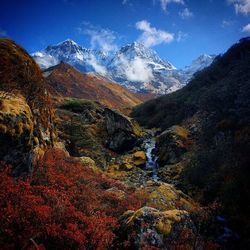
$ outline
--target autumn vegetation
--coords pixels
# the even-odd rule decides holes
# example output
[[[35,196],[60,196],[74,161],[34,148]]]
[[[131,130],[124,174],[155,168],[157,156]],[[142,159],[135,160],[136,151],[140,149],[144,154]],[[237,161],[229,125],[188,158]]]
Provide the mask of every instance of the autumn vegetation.
[[[87,166],[83,166],[79,161],[71,157],[67,157],[62,150],[52,149],[47,151],[42,161],[37,163],[33,177],[15,180],[9,174],[10,167],[1,162],[0,185],[0,214],[5,216],[0,217],[1,228],[0,231],[0,241],[3,245],[0,249],[94,249],[110,249],[116,236],[114,233],[118,226],[118,216],[129,209],[137,209],[141,207],[145,201],[146,198],[135,192],[126,188],[101,174],[94,173],[92,169]],[[119,196],[114,190],[119,189],[124,192],[124,197]]]

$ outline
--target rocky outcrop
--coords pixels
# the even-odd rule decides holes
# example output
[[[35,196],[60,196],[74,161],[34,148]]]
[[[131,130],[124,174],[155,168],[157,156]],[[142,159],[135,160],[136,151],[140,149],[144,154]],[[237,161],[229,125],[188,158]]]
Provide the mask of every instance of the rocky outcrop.
[[[171,127],[160,134],[157,138],[156,145],[156,149],[155,153],[158,157],[158,163],[163,166],[163,165],[170,164],[174,164],[180,161],[183,154],[187,151],[188,147],[190,144],[190,142],[188,138],[189,132],[188,130],[180,126],[175,125]]]
[[[109,138],[107,143],[109,148],[114,151],[117,152],[122,152],[131,150],[136,144],[139,144],[140,140],[139,140],[141,133],[139,125],[132,119],[122,114],[108,108],[106,108],[105,111],[106,123],[106,127]]]
[[[34,126],[33,118],[32,113],[29,106],[23,97],[7,93],[8,92],[0,92],[0,155],[0,159],[5,161],[15,166],[14,174],[17,175],[21,172],[30,172],[31,168],[32,160],[32,156],[31,151],[34,143],[38,142],[38,139],[33,136]]]
[[[17,176],[26,173],[30,173],[32,169],[32,161],[40,157],[43,150],[49,146],[53,146],[56,137],[56,133],[53,124],[53,112],[50,103],[50,97],[47,90],[46,82],[38,66],[25,50],[11,40],[5,39],[0,39],[0,107],[1,105],[0,123],[1,129],[0,159],[10,163],[14,167],[13,174]]]
[[[105,142],[108,138],[106,130],[105,121],[104,110],[102,106],[96,102],[88,100],[83,99],[71,98],[66,98],[61,101],[55,114],[58,132],[59,139],[63,141],[67,150],[71,156],[78,157],[89,157],[94,160],[97,167],[102,168],[106,168],[107,162],[111,157],[109,153],[110,150],[105,147]]]
[[[121,232],[127,236],[126,240],[136,249],[140,249],[145,248],[152,246],[159,248],[163,248],[168,247],[167,249],[176,249],[179,247],[184,247],[180,249],[192,249],[192,244],[195,242],[196,230],[194,223],[192,221],[188,212],[183,210],[176,210],[178,209],[164,211],[162,212],[154,208],[150,207],[143,207],[136,211],[128,211],[124,213],[120,220],[121,224]]]
[[[147,203],[146,201],[147,206],[152,206],[157,207],[160,211],[170,210],[178,208],[178,209],[185,210],[191,213],[199,211],[199,206],[188,196],[181,191],[176,189],[175,187],[169,184],[162,182],[158,182],[148,181],[145,187],[141,189],[141,190],[147,194]]]

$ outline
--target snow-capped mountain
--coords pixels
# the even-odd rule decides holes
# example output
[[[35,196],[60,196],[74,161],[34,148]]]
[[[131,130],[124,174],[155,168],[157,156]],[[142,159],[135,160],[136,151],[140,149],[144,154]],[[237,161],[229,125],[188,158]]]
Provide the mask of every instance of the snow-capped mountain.
[[[140,43],[134,42],[134,43],[127,45],[118,50],[108,65],[107,70],[109,73],[111,78],[125,86],[130,89],[136,91],[145,92],[150,92],[159,94],[171,92],[176,89],[181,88],[181,82],[175,77],[174,72],[176,72],[176,68],[169,62],[165,61],[160,58],[156,52],[151,49],[146,47]]]
[[[72,39],[68,39],[64,41],[55,45],[48,46],[45,50],[32,54],[35,60],[40,66],[43,69],[56,65],[62,61],[72,65],[81,71],[86,72],[92,72],[99,71],[104,74],[106,69],[101,67],[103,63],[105,65],[107,59],[107,55],[101,51],[84,48],[76,43]]]
[[[192,76],[196,72],[208,66],[213,60],[215,56],[204,55],[193,61],[192,65],[187,67],[182,70],[178,70],[169,62],[160,58],[158,54],[153,50],[141,44],[136,42],[127,45],[118,50],[114,55],[108,55],[99,50],[88,49],[81,46],[74,42],[73,40],[68,39],[58,44],[49,46],[45,49],[32,55],[41,68],[45,69],[60,63],[62,61],[71,65],[83,72],[95,72],[121,84],[131,90],[138,92],[146,92],[158,94],[166,94],[177,90],[184,86]]]
[[[182,82],[185,84],[190,80],[195,73],[209,66],[213,61],[215,59],[216,55],[212,55],[202,54],[202,55],[197,58],[198,59],[193,60],[191,65],[187,66],[182,70],[179,71],[179,75],[180,74],[182,78]]]

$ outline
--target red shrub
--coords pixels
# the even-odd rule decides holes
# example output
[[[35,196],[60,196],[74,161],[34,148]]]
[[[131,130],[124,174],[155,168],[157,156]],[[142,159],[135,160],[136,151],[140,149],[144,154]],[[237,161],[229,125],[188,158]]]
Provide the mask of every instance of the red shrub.
[[[0,241],[1,249],[67,249],[109,249],[115,237],[113,232],[117,227],[117,217],[129,208],[137,209],[141,206],[143,201],[135,194],[131,194],[120,184],[112,180],[108,179],[103,175],[94,173],[90,168],[84,166],[73,158],[66,157],[63,151],[53,149],[48,151],[41,162],[37,166],[33,178],[26,180],[16,180],[9,176],[6,169],[0,172],[0,222],[1,226],[0,231]],[[122,199],[114,193],[105,191],[112,187],[124,191],[126,197]],[[127,200],[131,202],[132,206],[128,206]]]

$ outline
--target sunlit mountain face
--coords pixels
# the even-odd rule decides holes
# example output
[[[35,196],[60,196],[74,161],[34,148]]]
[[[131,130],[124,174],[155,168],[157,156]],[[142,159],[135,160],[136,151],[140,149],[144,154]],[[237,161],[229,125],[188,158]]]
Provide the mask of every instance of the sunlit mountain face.
[[[1,2],[0,37],[0,250],[48,250],[52,249],[69,250],[157,250],[197,249],[202,250],[239,250],[250,249],[250,170],[250,18],[250,0],[105,0],[35,0],[10,0]]]

